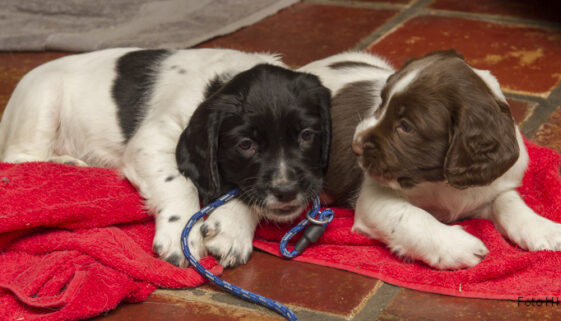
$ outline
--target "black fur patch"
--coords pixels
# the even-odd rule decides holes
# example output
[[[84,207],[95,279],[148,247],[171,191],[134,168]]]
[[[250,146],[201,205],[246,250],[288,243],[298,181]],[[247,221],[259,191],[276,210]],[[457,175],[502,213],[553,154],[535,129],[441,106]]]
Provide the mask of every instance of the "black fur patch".
[[[153,251],[158,254],[160,254],[162,250],[162,245],[158,244],[154,244],[153,247]]]
[[[329,68],[336,70],[350,68],[354,68],[363,67],[379,69],[385,70],[385,68],[384,68],[370,64],[364,62],[356,61],[341,61],[343,62],[338,62],[330,64]]]
[[[180,219],[180,217],[178,216],[171,216],[170,218],[169,216],[168,222],[174,222]]]
[[[171,54],[171,51],[161,49],[159,50],[143,50],[131,52],[126,54],[119,59],[116,66],[117,76],[113,84],[112,91],[112,96],[118,107],[118,117],[120,126],[126,142],[131,138],[136,131],[146,112],[146,104],[152,93],[152,88],[158,67],[162,60]]]
[[[206,100],[208,98],[218,91],[225,83],[229,81],[232,77],[230,74],[219,74],[221,75],[216,75],[207,85],[204,96]]]
[[[165,258],[166,261],[176,266],[179,266],[181,262],[182,257],[179,254],[175,253],[174,253],[169,256]]]
[[[208,235],[209,229],[207,225],[203,224],[202,226],[201,224],[200,231],[203,237],[206,237]]]

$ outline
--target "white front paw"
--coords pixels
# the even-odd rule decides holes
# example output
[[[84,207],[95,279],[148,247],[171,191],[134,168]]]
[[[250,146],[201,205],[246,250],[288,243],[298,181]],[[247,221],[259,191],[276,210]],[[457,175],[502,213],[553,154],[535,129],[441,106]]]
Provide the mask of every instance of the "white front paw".
[[[252,252],[253,248],[252,242],[254,231],[250,224],[244,224],[244,222],[236,221],[232,215],[221,215],[220,209],[216,209],[200,227],[200,233],[204,239],[206,250],[217,258],[223,267],[233,267],[247,262]]]
[[[167,222],[161,227],[157,226],[153,244],[153,249],[158,255],[162,259],[176,266],[183,267],[187,267],[189,264],[184,255],[181,243],[181,236],[184,226],[185,225],[178,222]],[[192,228],[188,237],[188,241],[190,252],[197,261],[202,257],[206,256],[206,252],[201,235],[199,232],[202,222],[198,221]]]
[[[555,223],[544,218],[541,217],[530,223],[518,226],[512,229],[509,234],[512,241],[516,243],[524,249],[531,251],[550,250],[557,251],[561,251],[561,224]]]
[[[426,263],[435,268],[440,269],[454,269],[469,268],[479,264],[489,252],[483,242],[477,238],[463,230],[460,226],[446,226],[438,236],[432,239],[437,242],[434,245],[434,250],[429,250],[425,253],[421,255],[421,259]]]

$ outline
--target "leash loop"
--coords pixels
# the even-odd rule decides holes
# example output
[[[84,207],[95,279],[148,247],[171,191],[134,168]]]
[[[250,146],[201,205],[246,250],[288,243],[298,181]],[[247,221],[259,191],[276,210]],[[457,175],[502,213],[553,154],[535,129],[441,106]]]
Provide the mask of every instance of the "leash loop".
[[[283,256],[287,258],[293,258],[301,254],[310,243],[314,243],[318,240],[325,230],[326,226],[333,220],[334,212],[328,208],[321,211],[319,210],[320,206],[319,197],[316,197],[313,201],[312,209],[309,210],[306,214],[306,219],[303,220],[286,233],[280,242],[280,250]],[[305,228],[307,229],[303,233],[301,238],[296,242],[292,251],[287,250],[287,243],[298,233]]]
[[[193,215],[187,223],[181,235],[181,242],[184,254],[191,265],[204,277],[230,293],[273,310],[280,314],[288,320],[295,321],[299,320],[293,311],[282,304],[276,301],[251,292],[236,286],[214,275],[200,264],[192,255],[188,243],[188,236],[192,228],[197,221],[207,215],[213,210],[227,202],[239,194],[239,189],[234,189],[222,196]],[[329,208],[319,213],[319,197],[316,197],[313,201],[312,209],[306,214],[307,218],[302,221],[285,235],[281,241],[281,251],[285,257],[291,258],[300,254],[308,244],[317,241],[325,229],[327,225],[333,218],[333,212]],[[293,251],[289,252],[286,249],[286,243],[296,234],[307,226],[309,223],[310,225],[303,234],[303,236],[296,244]],[[285,252],[289,253],[293,256],[287,256],[283,251],[283,247]]]

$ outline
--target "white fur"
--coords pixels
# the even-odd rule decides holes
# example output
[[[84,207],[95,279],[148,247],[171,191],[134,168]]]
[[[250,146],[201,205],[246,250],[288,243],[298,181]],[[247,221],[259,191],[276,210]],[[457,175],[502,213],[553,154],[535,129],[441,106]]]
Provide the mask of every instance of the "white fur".
[[[220,258],[220,262],[222,266],[227,267],[245,263],[249,257],[253,248],[253,239],[254,233],[259,217],[257,213],[253,211],[248,211],[248,207],[238,199],[234,199],[214,210],[203,224],[208,231],[205,237],[205,245],[208,251]]]
[[[398,255],[421,260],[432,266],[443,268],[460,268],[476,265],[480,260],[480,256],[486,255],[488,251],[482,242],[457,226],[449,226],[441,223],[428,212],[412,204],[399,192],[380,185],[373,179],[366,177],[360,192],[355,211],[355,222],[352,230],[383,241]]]
[[[68,162],[85,165],[120,168],[125,177],[135,185],[145,199],[146,205],[152,213],[156,213],[156,231],[154,243],[160,246],[160,256],[165,258],[174,255],[182,256],[180,237],[181,231],[188,220],[199,208],[198,192],[193,183],[178,172],[175,156],[175,149],[180,135],[198,105],[202,102],[206,85],[218,74],[236,74],[261,63],[283,65],[276,56],[264,54],[250,54],[232,50],[200,49],[174,51],[161,65],[161,70],[154,86],[154,95],[148,103],[148,111],[138,130],[125,146],[116,115],[117,108],[111,96],[111,87],[116,76],[115,68],[117,59],[136,48],[119,48],[99,51],[61,58],[38,67],[23,77],[13,94],[4,113],[0,127],[0,159],[5,162],[47,161]],[[236,219],[250,222],[238,230],[219,235],[210,243],[219,254],[227,253],[231,248],[244,250],[251,246],[251,239],[246,238],[255,229],[256,217],[245,205],[246,219],[241,215]],[[194,254],[199,257],[206,253],[200,233],[191,233],[189,243]],[[212,221],[224,216],[223,227],[233,220],[233,216],[220,213],[216,213]],[[244,212],[243,206],[234,202],[226,208],[234,208],[238,213]],[[243,236],[238,243],[220,240],[236,238],[238,234]],[[173,66],[183,69],[184,73],[172,72]],[[180,218],[174,221],[168,221],[173,215]],[[177,177],[167,182],[166,177]],[[186,261],[181,259],[180,264],[185,265]]]
[[[319,77],[323,85],[330,89],[333,96],[342,88],[349,83],[366,80],[381,80],[385,82],[385,79],[391,75],[394,71],[393,67],[386,61],[380,57],[361,52],[344,52],[319,60],[310,63],[298,69],[298,71],[311,73]],[[380,68],[351,68],[340,70],[329,68],[332,63],[351,61],[364,63],[379,67]],[[379,102],[379,94],[375,96]]]

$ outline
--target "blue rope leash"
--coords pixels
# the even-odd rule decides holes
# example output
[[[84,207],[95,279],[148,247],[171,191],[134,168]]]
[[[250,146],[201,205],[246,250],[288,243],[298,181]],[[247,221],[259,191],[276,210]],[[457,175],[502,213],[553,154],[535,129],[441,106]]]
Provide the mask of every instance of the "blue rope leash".
[[[191,254],[188,244],[188,236],[194,224],[200,219],[208,215],[211,211],[227,202],[239,194],[239,189],[234,189],[222,196],[193,215],[186,225],[181,236],[183,250],[185,256],[193,267],[203,276],[225,290],[242,298],[259,304],[275,311],[291,321],[298,321],[297,316],[289,308],[274,300],[264,297],[241,288],[219,278],[203,267]],[[312,209],[306,214],[307,218],[287,232],[280,242],[280,249],[283,255],[288,258],[292,258],[300,254],[309,243],[317,241],[329,223],[333,218],[334,214],[331,209],[326,209],[318,215],[319,209],[319,197],[316,197],[313,202]],[[295,235],[306,227],[311,221],[312,225],[304,232],[303,236],[295,245],[291,252],[286,249],[287,242]]]

